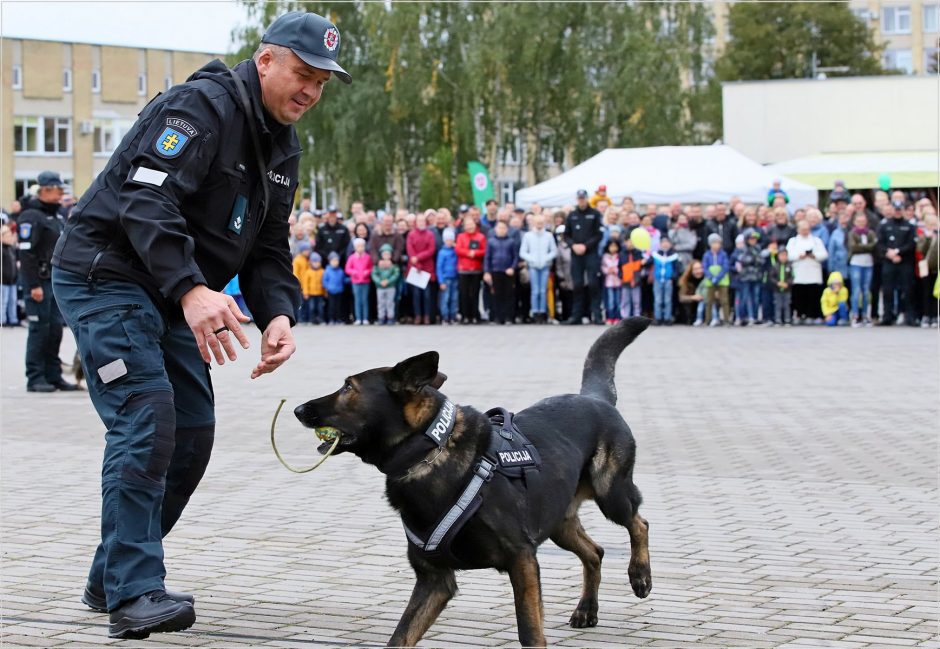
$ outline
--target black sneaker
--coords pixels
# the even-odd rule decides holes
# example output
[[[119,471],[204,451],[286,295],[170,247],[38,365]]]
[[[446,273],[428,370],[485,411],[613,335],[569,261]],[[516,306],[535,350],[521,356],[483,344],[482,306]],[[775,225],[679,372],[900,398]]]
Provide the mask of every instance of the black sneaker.
[[[27,386],[27,392],[48,393],[55,392],[57,388],[53,385],[45,382],[38,382]]]
[[[105,595],[103,591],[92,587],[86,584],[81,600],[84,604],[94,611],[102,613],[108,613]],[[177,602],[185,602],[194,605],[194,596],[188,593],[165,591],[167,597]]]
[[[153,591],[128,602],[110,613],[109,637],[124,639],[145,639],[152,633],[173,632],[185,630],[194,624],[196,617],[193,606],[186,602],[177,602],[169,598],[164,591]]]
[[[571,318],[568,319],[561,322],[562,325],[581,325],[582,323],[582,319],[580,318],[577,319]]]

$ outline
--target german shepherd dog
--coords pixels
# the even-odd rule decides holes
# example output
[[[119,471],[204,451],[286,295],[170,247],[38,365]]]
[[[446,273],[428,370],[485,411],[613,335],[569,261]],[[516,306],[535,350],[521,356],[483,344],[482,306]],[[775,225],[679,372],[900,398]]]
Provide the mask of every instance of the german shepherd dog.
[[[508,574],[513,588],[519,638],[522,646],[545,646],[539,564],[536,557],[537,547],[547,539],[578,556],[584,567],[582,596],[568,623],[574,628],[596,627],[601,563],[604,552],[585,532],[577,514],[583,501],[593,498],[606,518],[628,529],[631,547],[628,575],[635,595],[647,598],[652,584],[648,549],[648,523],[638,512],[642,496],[633,481],[635,442],[630,429],[615,407],[614,367],[620,354],[651,322],[646,318],[629,318],[606,330],[590,348],[584,366],[580,393],[547,397],[515,415],[514,422],[537,450],[542,462],[539,494],[530,494],[524,483],[495,472],[481,490],[483,504],[454,537],[448,553],[429,554],[410,541],[407,555],[417,579],[411,598],[388,645],[410,647],[417,644],[456,592],[455,570],[489,568]],[[386,498],[412,529],[431,529],[462,495],[490,442],[491,420],[470,406],[456,406],[452,433],[444,446],[436,447],[425,433],[448,401],[439,389],[447,377],[438,371],[439,353],[430,351],[403,361],[392,367],[371,369],[346,379],[339,391],[296,407],[295,415],[306,427],[333,427],[341,433],[336,453],[347,451],[386,474]],[[533,501],[538,504],[536,527],[528,526]],[[331,442],[320,446],[323,453]]]

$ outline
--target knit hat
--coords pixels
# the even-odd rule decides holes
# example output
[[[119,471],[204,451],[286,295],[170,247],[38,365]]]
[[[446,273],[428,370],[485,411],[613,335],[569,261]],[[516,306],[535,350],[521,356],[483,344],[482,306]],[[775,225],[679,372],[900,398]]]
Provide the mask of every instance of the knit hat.
[[[722,236],[716,233],[713,233],[708,236],[707,241],[709,245],[714,244],[712,243],[717,242],[722,243]]]
[[[738,234],[735,238],[735,243],[736,245],[745,243],[745,238],[743,234]]]
[[[313,262],[322,263],[322,256],[315,252],[313,252],[310,257],[310,261]]]
[[[392,253],[393,251],[393,247],[390,243],[386,243],[381,245],[379,249],[380,255],[385,253],[386,252]]]
[[[455,232],[453,228],[448,227],[443,230],[442,235],[442,239],[445,241],[455,241]]]
[[[760,233],[756,229],[752,228],[746,228],[743,233],[745,240],[753,238],[758,239],[760,238]]]
[[[334,251],[330,252],[328,256],[328,260],[331,261],[334,259],[339,259],[340,257],[338,253]]]
[[[298,252],[301,253],[312,250],[311,244],[307,241],[302,241],[298,246]]]
[[[358,246],[359,245],[365,246],[366,242],[365,239],[364,239],[360,237],[356,237],[352,242],[354,247]]]

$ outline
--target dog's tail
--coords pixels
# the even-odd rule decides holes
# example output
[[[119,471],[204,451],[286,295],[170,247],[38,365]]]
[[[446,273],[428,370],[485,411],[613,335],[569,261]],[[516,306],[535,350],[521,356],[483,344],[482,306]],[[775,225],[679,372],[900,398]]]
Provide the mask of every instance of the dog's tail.
[[[607,330],[594,343],[586,356],[582,377],[581,394],[605,400],[612,405],[616,405],[617,394],[614,382],[615,367],[620,354],[652,323],[648,318],[632,317],[621,321]]]

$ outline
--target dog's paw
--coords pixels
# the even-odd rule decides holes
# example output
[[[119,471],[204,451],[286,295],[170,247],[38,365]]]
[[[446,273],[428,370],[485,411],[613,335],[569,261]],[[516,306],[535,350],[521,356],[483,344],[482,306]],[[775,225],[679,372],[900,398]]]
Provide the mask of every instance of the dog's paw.
[[[652,579],[649,565],[643,565],[636,567],[631,565],[629,571],[630,582],[635,595],[640,598],[645,598],[650,594],[652,586]]]
[[[594,627],[598,624],[597,611],[583,610],[585,609],[578,608],[573,613],[568,624],[573,628],[585,628]]]

